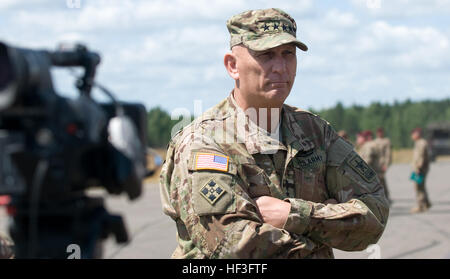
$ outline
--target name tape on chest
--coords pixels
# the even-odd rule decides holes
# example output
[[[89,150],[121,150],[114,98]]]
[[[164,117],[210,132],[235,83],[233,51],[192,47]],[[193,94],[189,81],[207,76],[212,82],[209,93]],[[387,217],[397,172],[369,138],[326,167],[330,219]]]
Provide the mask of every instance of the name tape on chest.
[[[229,157],[227,156],[222,155],[213,153],[196,153],[195,157],[195,161],[194,170],[215,170],[219,171],[226,172],[228,171]]]

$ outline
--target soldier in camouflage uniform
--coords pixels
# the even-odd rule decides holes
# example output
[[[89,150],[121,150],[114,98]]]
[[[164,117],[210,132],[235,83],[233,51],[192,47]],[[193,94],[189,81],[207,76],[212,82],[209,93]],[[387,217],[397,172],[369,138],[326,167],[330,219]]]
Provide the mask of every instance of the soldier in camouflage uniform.
[[[231,35],[231,53],[226,54],[224,60],[228,73],[235,81],[235,87],[229,96],[194,121],[171,139],[161,174],[160,182],[161,198],[164,212],[176,222],[178,246],[171,257],[176,258],[333,258],[332,248],[350,251],[362,250],[378,241],[386,226],[389,209],[382,186],[374,171],[354,152],[353,146],[338,136],[330,124],[312,113],[284,104],[295,78],[296,66],[296,47],[306,51],[306,45],[296,39],[296,23],[289,15],[278,9],[246,11],[226,21]]]
[[[359,154],[370,167],[376,172],[379,179],[384,188],[386,196],[390,203],[389,193],[386,187],[384,175],[385,173],[383,152],[379,143],[375,140],[373,140],[373,134],[371,130],[367,130],[363,132],[364,142],[358,151]]]
[[[376,132],[377,138],[373,141],[380,153],[379,165],[377,174],[380,179],[381,183],[384,187],[385,192],[388,200],[392,203],[386,181],[385,176],[386,172],[392,161],[392,155],[391,148],[392,150],[391,142],[389,138],[385,137],[383,128],[379,127]]]
[[[350,142],[350,140],[346,131],[344,130],[340,130],[338,133],[338,135],[347,141]]]
[[[431,206],[425,185],[426,176],[428,172],[429,168],[428,144],[426,140],[422,138],[422,128],[417,128],[412,131],[411,136],[412,140],[414,141],[413,160],[412,162],[413,172],[423,177],[422,181],[419,184],[416,180],[414,183],[416,192],[417,202],[417,206],[411,209],[411,213],[417,213],[427,211]]]
[[[362,147],[365,142],[365,140],[364,131],[361,131],[356,134],[355,147],[355,151],[359,154]]]
[[[362,135],[363,141],[360,146],[358,152],[361,157],[377,174],[381,171],[381,166],[380,162],[381,158],[381,153],[373,139],[373,136],[371,130],[367,130],[362,133]]]

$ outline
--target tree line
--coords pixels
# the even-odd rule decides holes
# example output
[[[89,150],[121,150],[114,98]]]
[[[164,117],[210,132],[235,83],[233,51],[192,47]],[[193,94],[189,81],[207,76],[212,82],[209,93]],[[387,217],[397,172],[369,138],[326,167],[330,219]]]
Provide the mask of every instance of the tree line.
[[[373,103],[366,107],[355,105],[346,108],[341,103],[337,103],[334,107],[314,112],[331,123],[335,130],[345,130],[352,140],[355,140],[356,133],[363,130],[372,130],[374,133],[378,127],[384,128],[386,136],[390,138],[394,148],[405,148],[412,147],[413,143],[410,138],[410,134],[411,130],[417,127],[426,128],[427,125],[434,123],[446,123],[450,122],[450,98],[437,101],[428,100],[424,101],[414,102],[407,100],[403,102],[395,102],[392,104],[384,104],[377,102]]]
[[[410,138],[410,131],[417,127],[421,127],[425,128],[428,124],[437,123],[450,122],[450,98],[442,100],[437,100],[415,101],[407,100],[403,102],[395,102],[392,104],[384,104],[375,102],[367,106],[356,105],[345,107],[339,101],[334,107],[321,110],[309,110],[330,122],[336,131],[345,130],[349,136],[351,140],[355,140],[356,133],[363,130],[372,130],[374,133],[378,127],[383,127],[385,131],[386,136],[390,138],[394,148],[406,148],[411,147],[413,143]],[[172,130],[181,121],[181,117],[176,119],[172,119],[169,113],[159,107],[155,107],[148,111],[148,145],[154,147],[165,147],[169,141],[171,136]]]

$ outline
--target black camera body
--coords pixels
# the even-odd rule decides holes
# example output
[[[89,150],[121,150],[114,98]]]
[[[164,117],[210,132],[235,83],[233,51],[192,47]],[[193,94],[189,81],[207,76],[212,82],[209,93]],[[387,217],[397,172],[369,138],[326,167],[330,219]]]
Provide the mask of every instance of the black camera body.
[[[127,193],[131,200],[141,195],[146,162],[146,111],[144,106],[139,104],[122,104],[115,100],[110,104],[98,104],[91,97],[96,68],[100,61],[99,55],[78,44],[74,49],[51,52],[14,48],[0,42],[0,195],[11,195],[11,201],[8,210],[14,221],[9,231],[16,245],[16,258],[60,258],[67,257],[66,247],[71,244],[79,245],[82,257],[90,258],[98,256],[96,248],[99,240],[113,232],[118,242],[126,242],[128,237],[121,217],[110,215],[104,208],[102,199],[86,197],[85,190],[95,186],[104,188],[111,194]],[[55,93],[50,73],[51,66],[68,67],[82,67],[85,71],[76,84],[80,94],[76,99],[65,98]]]

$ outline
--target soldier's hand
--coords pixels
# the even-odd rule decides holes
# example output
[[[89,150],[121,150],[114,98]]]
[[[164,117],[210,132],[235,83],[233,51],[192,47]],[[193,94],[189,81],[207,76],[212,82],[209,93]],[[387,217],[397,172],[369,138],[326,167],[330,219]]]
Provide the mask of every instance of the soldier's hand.
[[[273,197],[267,196],[262,196],[255,199],[260,213],[265,223],[268,223],[275,227],[279,228],[283,228],[289,215],[291,206],[290,203]]]

